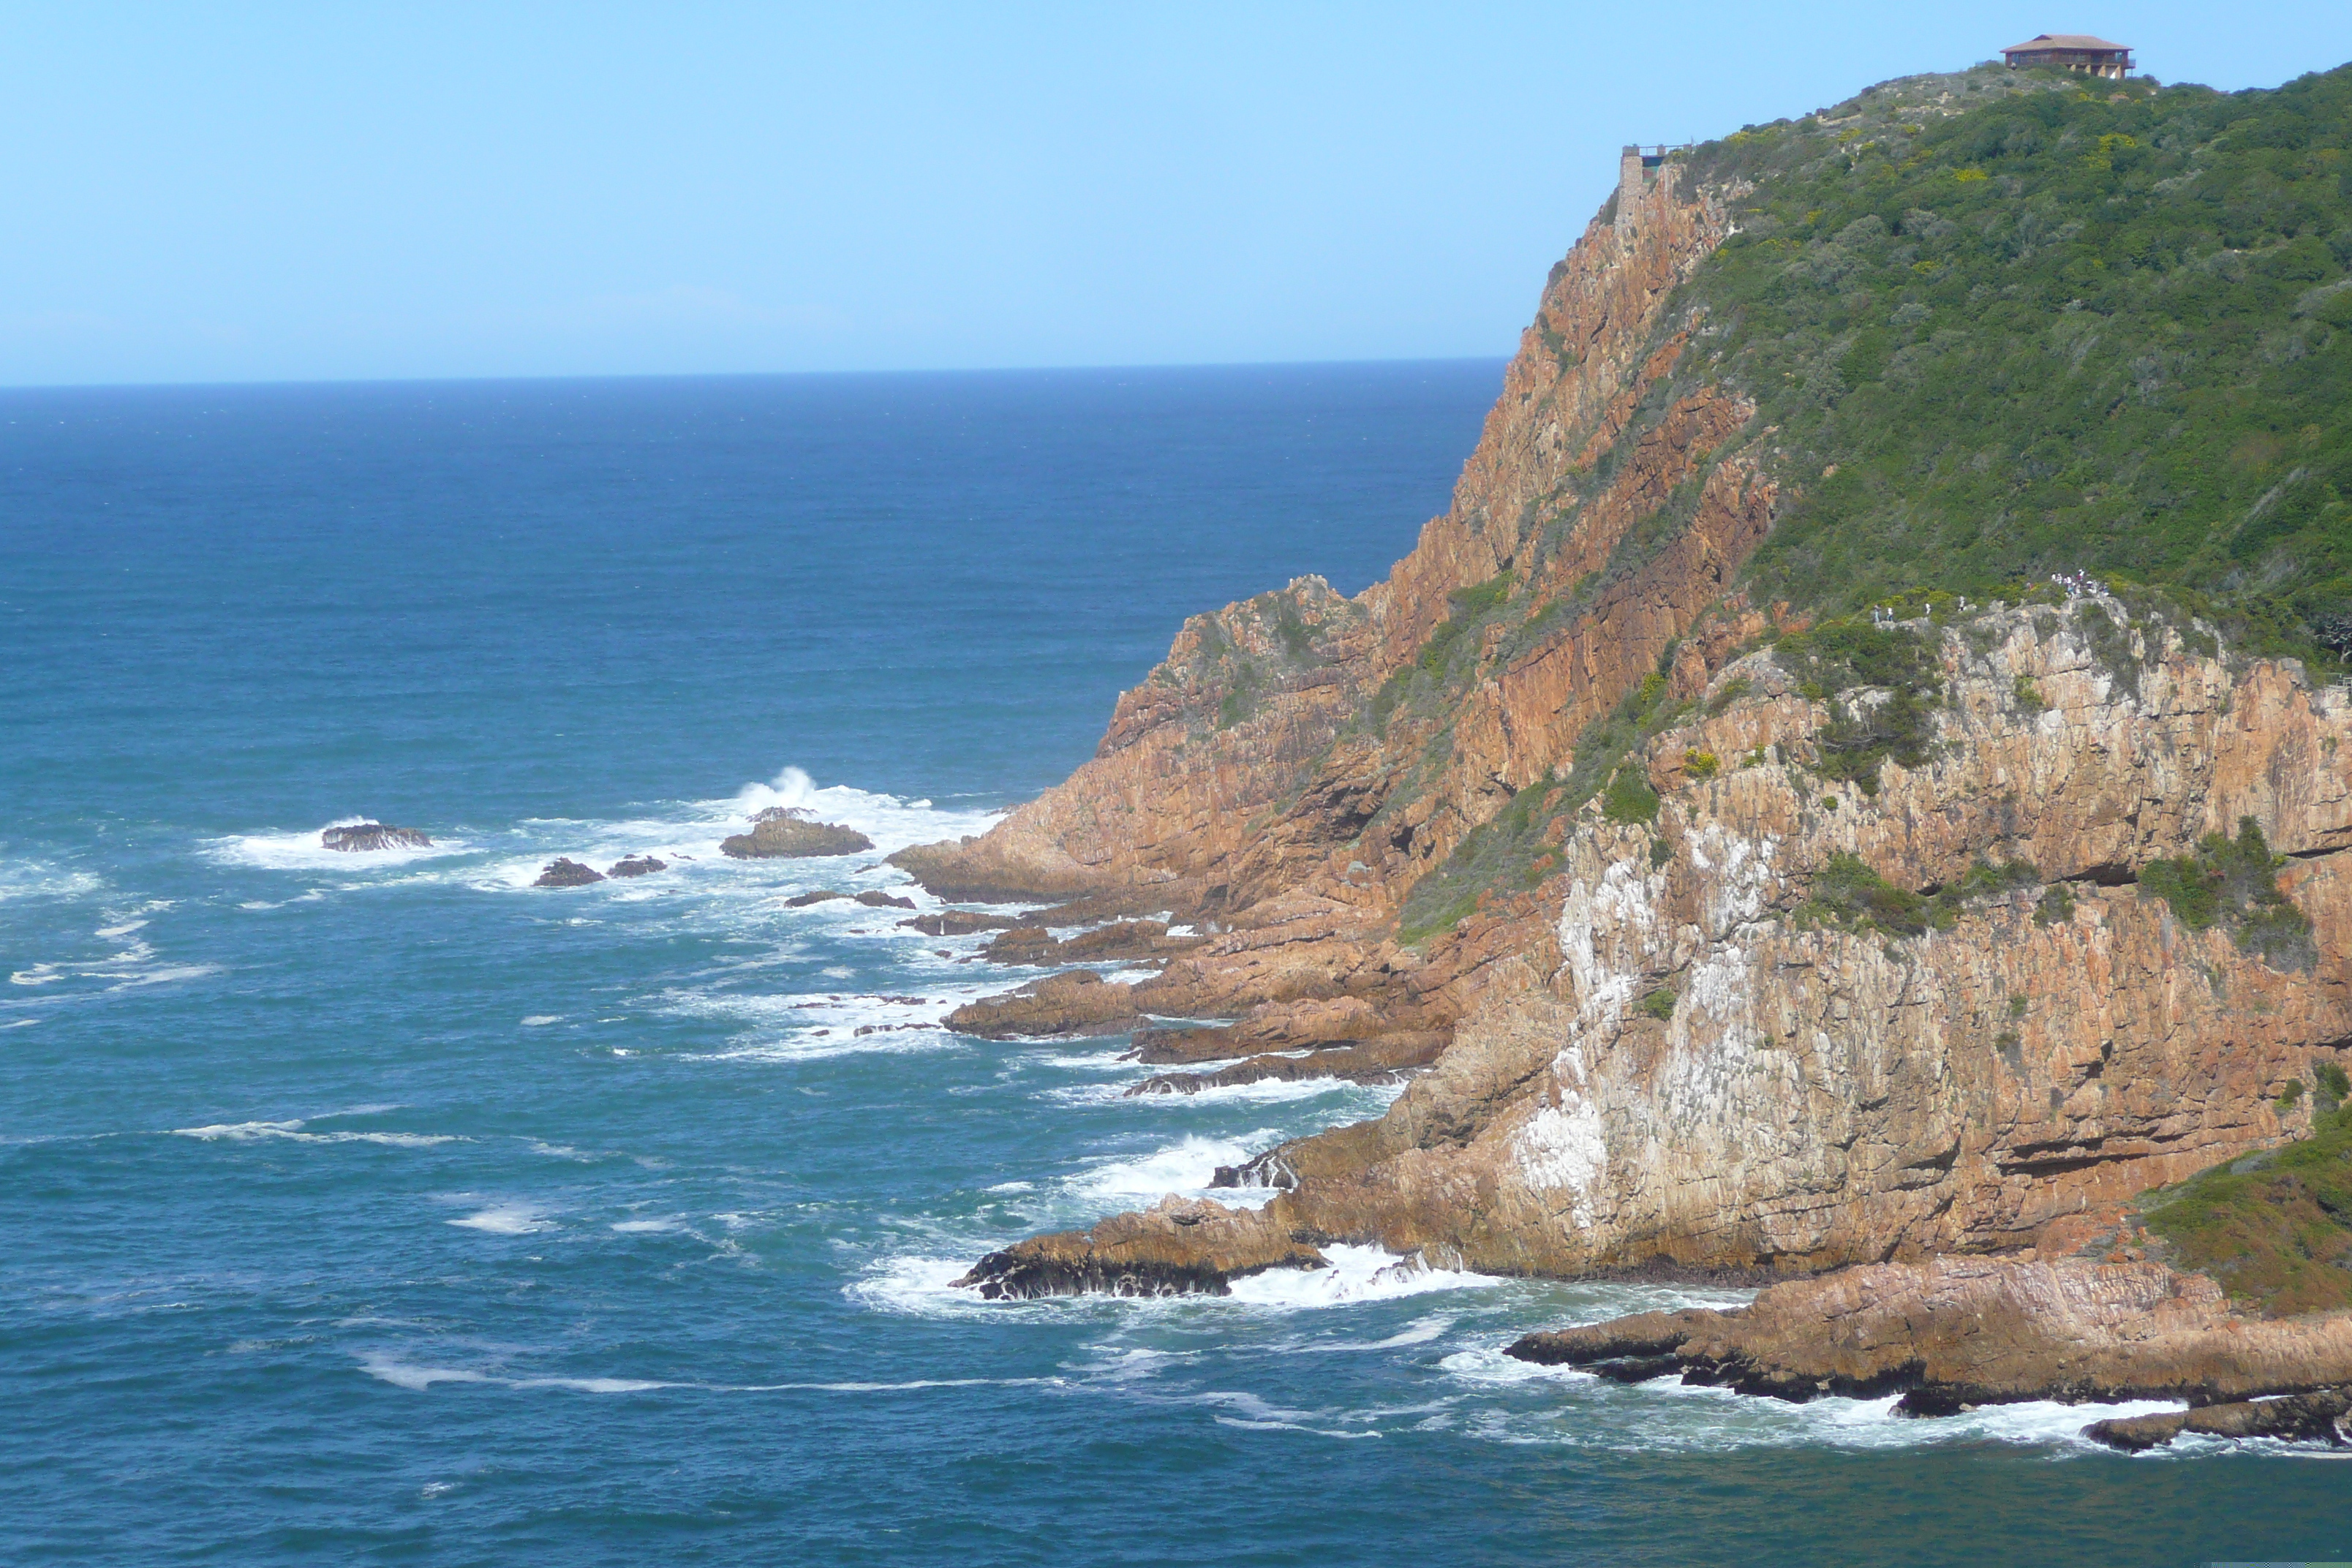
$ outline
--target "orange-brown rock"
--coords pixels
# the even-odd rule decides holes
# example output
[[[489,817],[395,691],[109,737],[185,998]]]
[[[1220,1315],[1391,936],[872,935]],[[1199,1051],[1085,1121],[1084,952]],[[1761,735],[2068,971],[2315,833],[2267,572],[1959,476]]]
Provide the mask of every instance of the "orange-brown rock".
[[[1006,900],[1108,896],[1133,910],[1237,910],[1297,888],[1377,919],[1516,786],[1563,759],[1584,714],[1606,710],[1714,600],[1768,527],[1774,495],[1753,462],[1713,450],[1748,420],[1748,404],[1729,390],[1703,390],[1635,429],[1641,398],[1675,368],[1685,335],[1661,324],[1672,289],[1728,232],[1730,192],[1705,190],[1687,201],[1662,184],[1630,231],[1596,219],[1549,282],[1450,507],[1387,579],[1349,600],[1315,576],[1188,622],[1146,682],[1122,696],[1095,759],[980,837],[904,851],[892,858],[942,898]],[[1712,461],[1697,523],[1664,558],[1604,591],[1599,605],[1481,682],[1434,778],[1410,777],[1438,727],[1406,723],[1373,737],[1360,729],[1364,705],[1447,616],[1449,592],[1497,576],[1569,580],[1599,569],[1625,531]],[[1568,710],[1530,731],[1524,714],[1568,685],[1575,688]],[[1402,816],[1379,843],[1354,844],[1358,828],[1384,808]],[[1605,480],[1591,478],[1596,455],[1622,438],[1629,448]]]
[[[1488,989],[1438,1063],[1376,1123],[1310,1138],[1280,1152],[1297,1185],[1276,1203],[1297,1225],[1501,1271],[1576,1274],[1644,1261],[1810,1270],[1885,1258],[2088,1240],[2133,1194],[2299,1131],[2310,1110],[2276,1104],[2281,1086],[2318,1061],[2352,1056],[2352,778],[2328,760],[2352,745],[2352,692],[2313,689],[2289,667],[2255,660],[2237,671],[2156,629],[2143,634],[2130,684],[2098,661],[2079,626],[2090,605],[2069,614],[2009,609],[1935,632],[1952,699],[1935,719],[1938,755],[1916,772],[1888,763],[1875,797],[1833,791],[1804,765],[1827,705],[1799,698],[1763,654],[1725,671],[1748,691],[1719,713],[1659,736],[1647,752],[1664,799],[1655,826],[1610,824],[1590,807],[1563,842],[1564,869],[1547,885],[1546,939],[1486,969]],[[2313,922],[2316,964],[2276,968],[2215,928],[2194,931],[2131,884],[2132,869],[2252,815],[2289,858],[2279,883]],[[2032,863],[2037,883],[1964,908],[1951,927],[1912,938],[1841,930],[1800,916],[1814,879],[1837,853],[1854,854],[1898,887],[1928,889],[1957,880],[1975,861]],[[1699,748],[1762,760],[1696,780],[1664,764]],[[2013,711],[2017,677],[2036,680],[2049,706],[2027,719]],[[1664,988],[1674,999],[1663,1020],[1636,1005]]]
[[[1647,1313],[1588,1327],[1523,1336],[1507,1352],[1526,1361],[1605,1368],[1630,1360],[1650,1376],[1678,1370],[1688,1382],[1727,1384],[1747,1393],[1801,1401],[1830,1394],[1872,1398],[1904,1390],[1903,1408],[1915,1415],[1946,1414],[1971,1405],[2046,1398],[2068,1403],[2180,1396],[2204,1405],[2352,1383],[2352,1313],[2268,1321],[2236,1318],[2213,1281],[2150,1263],[2099,1264],[2082,1259],[1941,1258],[1916,1264],[1868,1265],[1766,1289],[1747,1308]]]
[[[1381,1035],[1361,1043],[1315,1049],[1297,1055],[1259,1054],[1210,1072],[1159,1074],[1128,1089],[1127,1095],[1186,1094],[1255,1082],[1334,1079],[1367,1084],[1391,1084],[1400,1081],[1408,1072],[1433,1063],[1448,1040],[1446,1035],[1424,1031]]]
[[[1085,1232],[1065,1232],[1038,1237],[983,1258],[957,1285],[976,1288],[987,1299],[1023,1299],[1086,1293],[1141,1296],[1230,1293],[1231,1280],[1276,1268],[1315,1268],[1329,1266],[1309,1236],[1295,1236],[1259,1212],[1171,1196],[1151,1210],[1115,1216]]]
[[[992,962],[1029,966],[1108,962],[1150,963],[1201,946],[1202,937],[1170,936],[1168,923],[1160,921],[1118,921],[1058,940],[1044,925],[1020,925],[1005,930],[983,949]]]
[[[944,1021],[950,1030],[985,1038],[1041,1038],[1122,1033],[1139,1020],[1131,985],[1106,981],[1091,971],[1076,971],[1048,976],[1002,996],[984,999],[956,1009]]]
[[[1122,996],[1008,999],[1040,1033],[1159,1019],[1137,1054],[1171,1064],[1328,1049],[1425,1030],[1450,1041],[1381,1118],[1267,1150],[1224,1179],[1278,1185],[1266,1223],[1492,1271],[1570,1276],[1656,1266],[1796,1273],[2030,1246],[2066,1251],[2109,1231],[2134,1194],[2298,1133],[2311,1112],[2278,1094],[2352,1044],[2352,691],[2315,686],[2298,665],[2217,649],[2210,628],[2151,619],[2117,599],[1944,610],[1909,624],[1935,664],[1923,749],[1843,784],[1823,777],[1834,713],[1756,644],[1789,616],[1746,603],[1734,583],[1780,504],[1773,436],[1737,388],[1712,379],[1706,321],[1677,310],[1675,288],[1727,234],[1738,193],[1655,184],[1625,224],[1595,222],[1552,276],[1452,501],[1386,580],[1349,599],[1314,577],[1186,623],[1164,662],[1120,700],[1095,758],[982,837],[896,858],[937,893],[1070,900],[1094,917],[1171,913],[1207,934]],[[2311,958],[2287,963],[2186,922],[2136,885],[2139,870],[2249,818],[2288,859],[2276,884],[2311,922]],[[1654,817],[1564,799],[1591,726],[1653,678],[1692,708],[1632,759],[1660,796]],[[1913,935],[1820,918],[1814,888],[1850,856],[1908,897],[1958,885],[1979,862],[2018,879]],[[1442,887],[1515,799],[1547,822],[1538,854],[1504,855],[1409,941],[1399,919],[1415,885]],[[1838,701],[1867,710],[1890,694],[1855,689]]]
[[[2142,1451],[2168,1443],[2185,1432],[2222,1437],[2325,1442],[2338,1447],[2352,1443],[2352,1384],[2300,1394],[2195,1407],[2184,1411],[2101,1420],[2084,1427],[2084,1436],[2124,1451]]]

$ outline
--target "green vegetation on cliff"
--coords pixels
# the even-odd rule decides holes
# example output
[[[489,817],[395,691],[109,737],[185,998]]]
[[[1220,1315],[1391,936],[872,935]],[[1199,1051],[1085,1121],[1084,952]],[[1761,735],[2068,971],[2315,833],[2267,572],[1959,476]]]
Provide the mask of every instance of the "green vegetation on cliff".
[[[2342,1082],[2342,1069],[2331,1061],[2317,1065],[2323,1089],[2311,1136],[2263,1153],[2251,1155],[2148,1195],[2140,1203],[2147,1230],[2164,1242],[2172,1266],[2209,1273],[2239,1300],[2274,1317],[2352,1306],[2352,1109],[2332,1109],[2335,1098],[2324,1092],[2327,1079]]]
[[[2257,954],[2275,967],[2310,968],[2316,957],[2309,920],[2277,885],[2277,871],[2286,862],[2272,853],[2257,821],[2246,816],[2234,841],[2221,833],[2207,835],[2191,856],[2156,859],[2138,870],[2137,883],[2142,895],[2161,898],[2183,924],[2199,931],[2221,922],[2242,951]]]
[[[2260,92],[2032,79],[1990,69],[1886,84],[1823,116],[1749,130],[1690,153],[1690,183],[1754,187],[1732,202],[1739,229],[1685,286],[1706,317],[1682,374],[1729,379],[1757,395],[1794,498],[1749,569],[1759,595],[1835,612],[1921,584],[1987,597],[2019,581],[2076,569],[2174,585],[2251,651],[2352,654],[2352,66]]]

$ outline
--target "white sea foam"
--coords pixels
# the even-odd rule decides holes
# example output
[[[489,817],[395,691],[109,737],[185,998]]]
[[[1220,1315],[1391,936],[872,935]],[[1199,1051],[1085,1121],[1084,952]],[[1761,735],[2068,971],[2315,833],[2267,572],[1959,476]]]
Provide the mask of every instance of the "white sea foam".
[[[856,1052],[903,1052],[969,1047],[969,1043],[945,1030],[943,1022],[951,1012],[995,988],[965,981],[952,984],[929,984],[910,974],[908,992],[887,994],[853,992],[760,994],[738,991],[674,992],[663,998],[664,1010],[675,1015],[715,1017],[749,1027],[725,1049],[686,1059],[786,1061],[806,1060]],[[839,978],[855,978],[855,971],[842,970]]]
[[[842,1394],[890,1394],[981,1387],[1059,1385],[1066,1381],[1055,1377],[940,1378],[887,1381],[796,1381],[734,1384],[691,1380],[658,1380],[605,1376],[509,1375],[469,1369],[413,1363],[378,1352],[360,1357],[358,1371],[400,1388],[423,1393],[440,1384],[490,1385],[518,1390],[563,1390],[604,1394],[674,1390],[724,1394],[751,1394],[801,1391]]]
[[[1441,1291],[1489,1288],[1502,1281],[1472,1272],[1431,1267],[1417,1255],[1401,1257],[1374,1246],[1331,1244],[1319,1248],[1332,1266],[1325,1269],[1271,1269],[1232,1281],[1232,1299],[1254,1305],[1286,1310],[1323,1308]]]
[[[466,854],[472,847],[466,840],[435,835],[430,847],[403,847],[367,851],[343,851],[326,848],[320,838],[328,828],[356,825],[376,819],[362,816],[349,816],[308,830],[265,832],[227,837],[206,841],[205,853],[216,861],[281,871],[334,871],[366,875],[384,868]]]
[[[0,903],[22,900],[76,900],[95,896],[105,891],[106,884],[101,878],[85,872],[68,870],[47,861],[0,859]]]
[[[444,1222],[454,1226],[473,1229],[495,1235],[524,1235],[548,1228],[550,1225],[538,1206],[526,1203],[511,1202],[494,1205],[466,1216]]]
[[[100,982],[100,990],[109,994],[205,977],[220,972],[220,966],[209,963],[181,963],[160,962],[155,948],[137,933],[147,926],[149,916],[173,907],[173,900],[151,900],[131,910],[108,910],[92,935],[117,947],[115,952],[101,957],[40,962],[10,973],[10,984],[26,987],[38,987],[76,981]]]
[[[1550,1384],[1557,1396],[1532,1411],[1515,1402],[1470,1412],[1464,1428],[1473,1435],[1502,1442],[1602,1448],[1720,1451],[1748,1447],[1819,1447],[1875,1451],[1966,1441],[2090,1448],[2082,1429],[2096,1420],[2179,1409],[2179,1403],[2154,1401],[2072,1405],[2042,1402],[1986,1406],[1956,1416],[1916,1419],[1895,1415],[1896,1396],[1870,1400],[1825,1398],[1801,1405],[1739,1394],[1728,1388],[1686,1385],[1670,1375],[1632,1386],[1616,1385],[1579,1369],[1537,1365],[1504,1356],[1498,1341],[1446,1354],[1437,1364],[1450,1377],[1471,1387],[1495,1390]]]
[[[563,1022],[563,1016],[555,1015],[533,1015],[522,1017],[520,1022],[522,1027],[540,1027]]]
[[[320,1131],[305,1131],[309,1123],[301,1119],[270,1121],[257,1121],[166,1130],[170,1135],[193,1138],[208,1142],[247,1142],[276,1140],[311,1144],[363,1143],[399,1148],[423,1148],[468,1140],[460,1135],[338,1130]],[[352,1115],[367,1112],[352,1111],[339,1114]]]
[[[1279,1139],[1272,1130],[1262,1129],[1234,1139],[1191,1135],[1137,1157],[1105,1159],[1068,1182],[1072,1193],[1098,1204],[1129,1207],[1138,1202],[1155,1202],[1164,1194],[1213,1195],[1226,1203],[1260,1206],[1273,1195],[1270,1189],[1212,1189],[1210,1184],[1218,1166],[1239,1164]]]

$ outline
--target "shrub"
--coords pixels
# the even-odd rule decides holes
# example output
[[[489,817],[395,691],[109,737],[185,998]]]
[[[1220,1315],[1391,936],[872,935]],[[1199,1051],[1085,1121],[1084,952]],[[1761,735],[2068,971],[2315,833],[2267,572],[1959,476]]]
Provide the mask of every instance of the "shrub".
[[[1823,777],[1854,784],[1865,796],[1876,794],[1880,763],[1891,759],[1906,767],[1923,766],[1931,753],[1932,711],[1938,705],[1934,662],[1926,640],[1912,629],[1849,620],[1827,622],[1807,632],[1785,636],[1773,647],[1774,660],[1798,679],[1800,692],[1813,700],[1832,700],[1832,717],[1819,733],[1816,769]],[[1888,695],[1872,701],[1834,700],[1855,688],[1884,689]]]
[[[2352,519],[2352,363],[2340,336],[2352,322],[2352,289],[2339,289],[2352,258],[2352,68],[2338,68],[2266,90],[2223,95],[2192,86],[2087,93],[2028,73],[1914,79],[1855,100],[1856,122],[1824,128],[1812,117],[1759,128],[1687,154],[1690,184],[1749,187],[1734,204],[1739,229],[1685,284],[1678,306],[1706,312],[1709,366],[1752,394],[1784,457],[1782,510],[1747,573],[1752,603],[1781,599],[1833,613],[1874,603],[1930,563],[1937,588],[1989,598],[2007,582],[2075,569],[2207,589],[2248,620],[2249,640],[2342,668],[2321,618],[2342,612]],[[1916,106],[1940,100],[1963,111],[1922,117]]]
[[[2334,1110],[2323,1087],[2310,1135],[2259,1155],[2231,1162],[2141,1199],[2147,1229],[2168,1244],[2172,1266],[2209,1273],[2234,1298],[2275,1317],[2352,1306],[2352,1110]]]
[[[2034,867],[2022,861],[1998,865],[1975,861],[1958,880],[1926,894],[1893,886],[1855,855],[1840,852],[1815,876],[1805,900],[1794,913],[1799,925],[1823,924],[1852,932],[1878,931],[1906,938],[1923,935],[1930,930],[1949,930],[1966,906],[2038,881]]]
[[[2070,922],[2075,913],[2075,902],[2071,889],[2063,882],[2050,887],[2037,902],[2034,917],[2036,926],[2045,927]]]
[[[2016,705],[2024,712],[2037,714],[2044,710],[2048,706],[2032,677],[2021,674],[2014,678],[2013,695]]]
[[[2352,1081],[2340,1065],[2331,1061],[2322,1061],[2315,1065],[2314,1075],[2316,1085],[2315,1099],[2323,1110],[2333,1110],[2346,1100],[2352,1097]]]
[[[1684,757],[1685,770],[1689,776],[1697,780],[1712,779],[1721,769],[1720,760],[1714,752],[1695,749],[1685,751]]]
[[[1669,1021],[1674,1015],[1678,1000],[1676,993],[1669,987],[1661,987],[1647,994],[1638,1005],[1638,1011],[1650,1017],[1661,1021]]]
[[[2219,834],[2207,835],[2192,856],[2152,860],[2138,871],[2140,895],[2163,899],[2176,919],[2194,931],[2219,924],[2230,931],[2238,946],[2275,967],[2309,969],[2317,958],[2309,921],[2277,885],[2276,872],[2285,860],[2272,854],[2258,824],[2251,816],[2242,817],[2236,840]]]
[[[2275,1108],[2282,1114],[2291,1111],[2303,1099],[2305,1092],[2305,1083],[2300,1078],[2290,1079],[2281,1091],[2275,1101]]]
[[[1602,812],[1607,820],[1620,824],[1654,823],[1661,807],[1660,796],[1649,784],[1645,773],[1638,763],[1629,762],[1618,767],[1602,794]]]

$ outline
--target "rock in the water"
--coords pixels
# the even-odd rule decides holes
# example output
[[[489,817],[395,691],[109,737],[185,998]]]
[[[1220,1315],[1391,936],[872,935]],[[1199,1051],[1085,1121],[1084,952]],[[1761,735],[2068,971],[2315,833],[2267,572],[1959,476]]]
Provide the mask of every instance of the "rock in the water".
[[[667,862],[653,856],[626,856],[607,868],[606,876],[614,878],[632,878],[658,872],[667,868]]]
[[[999,963],[1042,966],[1063,963],[1161,959],[1200,946],[1205,938],[1169,938],[1167,923],[1158,921],[1119,921],[1057,941],[1043,924],[1022,924],[1004,931],[987,946],[986,956]]]
[[[1900,1391],[1905,1415],[1947,1415],[1981,1405],[2042,1399],[2070,1403],[2174,1396],[2211,1403],[2352,1384],[2352,1312],[2264,1321],[2233,1315],[2220,1287],[2203,1275],[2182,1275],[2160,1264],[1945,1257],[1921,1263],[1867,1265],[1769,1287],[1746,1309],[1651,1312],[1590,1326],[1524,1336],[1506,1352],[1528,1362],[1583,1366],[1664,1357],[1682,1371],[1685,1380],[1801,1402],[1824,1395],[1872,1398]]]
[[[1132,1026],[1140,1017],[1132,1001],[1129,984],[1106,982],[1091,971],[1077,971],[1046,977],[1005,994],[961,1006],[945,1020],[950,1030],[987,1038],[1048,1037],[1115,1034]]]
[[[903,897],[894,896],[877,890],[866,890],[856,895],[856,902],[872,908],[889,908],[911,910],[917,907],[913,900]]]
[[[1327,1077],[1370,1085],[1400,1082],[1408,1072],[1432,1064],[1448,1041],[1445,1034],[1432,1031],[1393,1033],[1358,1044],[1310,1050],[1300,1056],[1262,1054],[1210,1072],[1158,1074],[1128,1089],[1128,1096],[1170,1093],[1180,1095],[1260,1081],[1298,1081]]]
[[[913,919],[898,922],[902,929],[911,929],[934,937],[958,936],[971,934],[983,931],[1007,929],[1018,923],[1007,917],[984,915],[962,910],[948,910],[919,915]]]
[[[2206,1405],[2183,1411],[2098,1421],[2084,1428],[2084,1436],[2113,1447],[2136,1452],[2167,1444],[2184,1432],[2231,1437],[2264,1437],[2292,1441],[2318,1441],[2339,1447],[2352,1444],[2352,1385],[2278,1398]]]
[[[587,885],[604,880],[604,877],[588,866],[565,858],[560,858],[547,865],[532,885],[539,888],[569,888]]]
[[[771,807],[755,816],[751,833],[730,836],[722,841],[721,849],[728,857],[739,858],[805,858],[847,855],[873,849],[874,844],[865,835],[844,826],[818,822],[803,809]]]
[[[823,902],[846,900],[850,896],[841,891],[829,889],[820,889],[792,896],[784,900],[785,907],[801,908],[810,907]]]
[[[989,1300],[1016,1300],[1087,1293],[1129,1296],[1226,1295],[1232,1279],[1277,1268],[1315,1268],[1329,1266],[1312,1238],[1296,1234],[1263,1211],[1230,1208],[1209,1201],[1169,1196],[1154,1209],[1115,1216],[1085,1232],[1064,1232],[1034,1237],[983,1258],[956,1286],[976,1289]]]
[[[321,833],[321,846],[329,849],[349,852],[364,852],[400,848],[432,847],[433,841],[422,831],[371,821],[358,824],[329,827]]]

